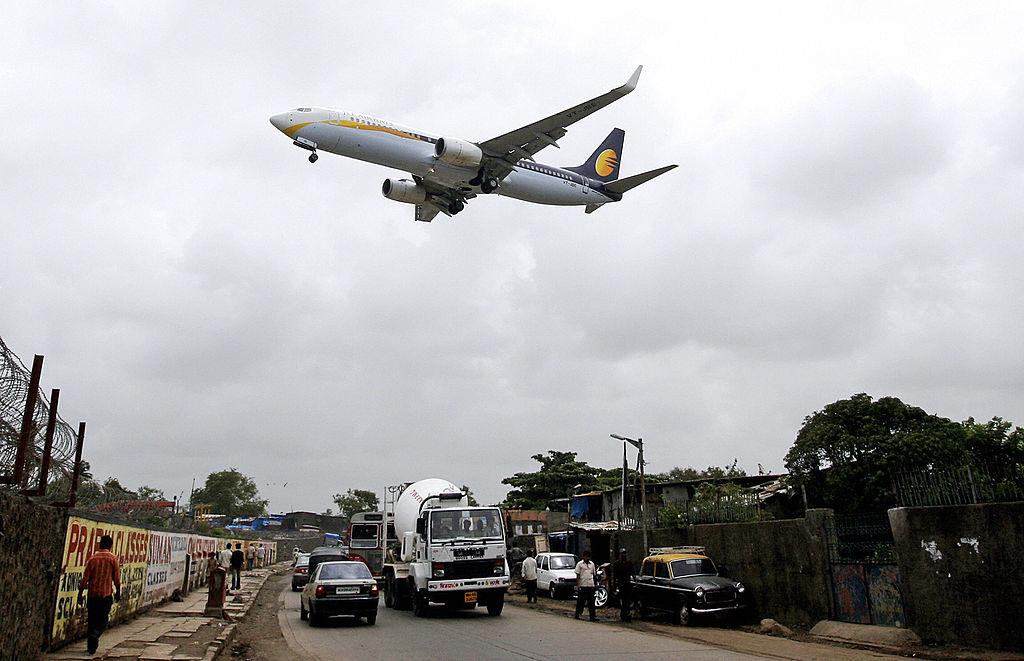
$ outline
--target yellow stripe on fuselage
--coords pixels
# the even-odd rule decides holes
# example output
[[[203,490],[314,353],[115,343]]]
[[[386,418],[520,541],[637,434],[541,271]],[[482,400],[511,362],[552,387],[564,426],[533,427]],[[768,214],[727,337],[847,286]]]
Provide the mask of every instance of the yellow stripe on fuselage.
[[[311,125],[320,123],[333,125],[345,128],[352,128],[360,130],[377,131],[383,132],[407,139],[418,140],[425,140],[425,138],[403,131],[384,126],[379,126],[348,120],[323,120],[319,121],[300,123],[287,128],[283,132],[290,137],[294,137],[295,133],[304,128]]]

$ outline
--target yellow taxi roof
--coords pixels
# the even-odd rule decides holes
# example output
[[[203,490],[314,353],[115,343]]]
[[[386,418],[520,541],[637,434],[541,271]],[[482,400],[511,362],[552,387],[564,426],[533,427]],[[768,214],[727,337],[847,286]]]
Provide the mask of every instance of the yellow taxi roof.
[[[704,559],[708,557],[706,555],[690,553],[671,553],[667,554],[660,554],[649,556],[645,559],[654,560],[658,560],[666,562],[683,559]]]

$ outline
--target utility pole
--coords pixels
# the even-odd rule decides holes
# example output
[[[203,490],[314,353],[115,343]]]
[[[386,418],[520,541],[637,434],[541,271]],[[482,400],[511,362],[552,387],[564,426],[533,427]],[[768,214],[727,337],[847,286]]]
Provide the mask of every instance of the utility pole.
[[[642,526],[643,549],[645,554],[649,552],[648,542],[646,510],[645,473],[645,465],[643,451],[643,442],[642,438],[633,439],[615,434],[610,434],[612,438],[629,443],[638,449],[638,460],[640,475],[641,501],[640,511]]]

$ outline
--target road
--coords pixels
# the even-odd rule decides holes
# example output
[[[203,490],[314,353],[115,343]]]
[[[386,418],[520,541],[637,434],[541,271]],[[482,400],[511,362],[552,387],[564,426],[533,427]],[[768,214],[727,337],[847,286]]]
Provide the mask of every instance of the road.
[[[326,626],[314,628],[299,620],[299,596],[286,586],[281,594],[281,607],[277,615],[285,640],[293,652],[305,658],[329,660],[400,659],[406,660],[451,658],[494,659],[561,659],[577,657],[595,661],[632,658],[651,660],[687,658],[694,661],[762,658],[719,649],[697,643],[621,627],[604,625],[507,606],[500,617],[490,618],[484,610],[446,612],[439,607],[427,618],[416,618],[410,611],[394,611],[381,606],[375,627],[349,618],[334,618]]]

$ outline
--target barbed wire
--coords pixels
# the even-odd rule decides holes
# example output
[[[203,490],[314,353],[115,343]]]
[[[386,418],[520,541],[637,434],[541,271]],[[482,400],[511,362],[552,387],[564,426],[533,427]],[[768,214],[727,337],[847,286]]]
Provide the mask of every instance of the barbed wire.
[[[17,355],[0,339],[0,473],[9,474],[13,473],[22,421],[29,391],[31,373]],[[32,437],[26,458],[25,467],[29,485],[34,487],[38,482],[38,475],[43,452],[50,407],[48,399],[41,390],[38,394],[33,417]],[[48,482],[70,475],[73,470],[76,436],[75,430],[58,415],[53,441],[50,469]]]

